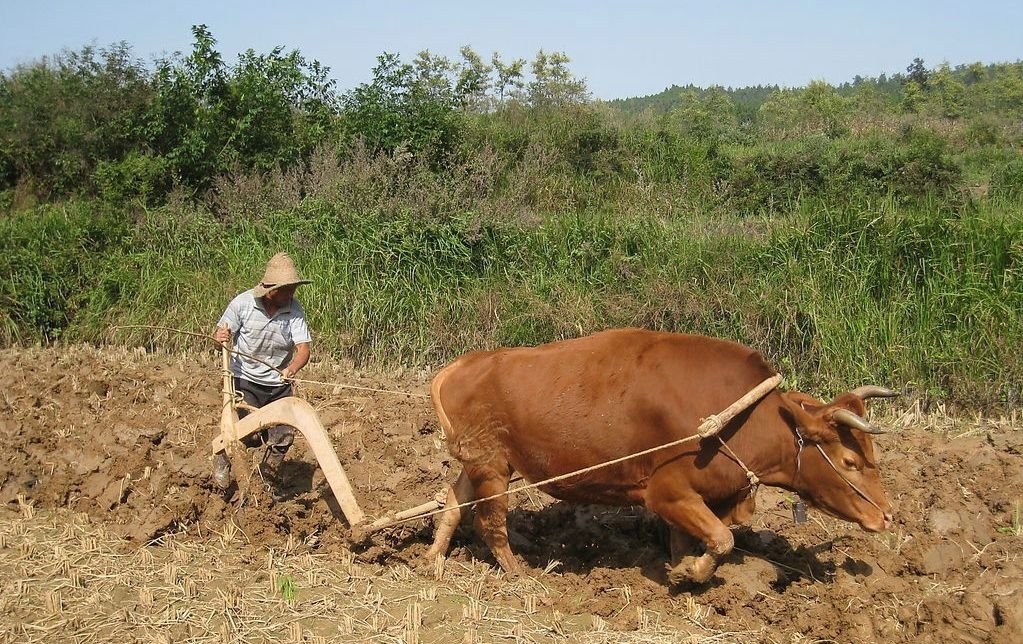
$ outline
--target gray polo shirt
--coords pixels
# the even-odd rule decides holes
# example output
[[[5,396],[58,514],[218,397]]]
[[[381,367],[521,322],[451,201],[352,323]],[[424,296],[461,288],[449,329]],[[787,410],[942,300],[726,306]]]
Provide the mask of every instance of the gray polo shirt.
[[[298,300],[293,298],[289,304],[276,312],[272,317],[268,315],[261,298],[255,298],[251,289],[238,295],[229,303],[216,326],[227,325],[232,333],[237,351],[246,355],[231,354],[231,368],[233,375],[258,384],[272,386],[281,384],[280,375],[264,364],[244,356],[248,355],[255,356],[279,369],[283,369],[290,363],[296,345],[311,342],[311,335],[306,322],[304,309]]]

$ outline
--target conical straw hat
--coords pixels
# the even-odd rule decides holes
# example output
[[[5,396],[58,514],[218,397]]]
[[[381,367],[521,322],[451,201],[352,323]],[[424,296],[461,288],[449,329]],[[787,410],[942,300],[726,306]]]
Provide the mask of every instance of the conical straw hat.
[[[253,297],[262,297],[272,290],[277,288],[292,285],[310,284],[310,280],[302,279],[299,275],[293,261],[287,253],[281,252],[273,256],[267,264],[263,278],[253,289]]]

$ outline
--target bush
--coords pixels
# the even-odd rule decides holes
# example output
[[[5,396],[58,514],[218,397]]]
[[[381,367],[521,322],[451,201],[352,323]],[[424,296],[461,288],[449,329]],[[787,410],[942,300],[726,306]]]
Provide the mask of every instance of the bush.
[[[963,171],[950,156],[946,139],[929,130],[913,130],[904,134],[902,142],[873,136],[834,141],[818,136],[758,148],[750,152],[741,151],[734,155],[727,196],[728,201],[740,214],[773,213],[792,210],[800,199],[824,200],[838,204],[851,204],[893,195],[903,204],[933,198],[950,207],[958,207],[958,190],[963,182]]]
[[[896,192],[912,197],[937,196],[949,196],[961,186],[963,175],[962,170],[951,158],[947,139],[935,131],[922,128],[907,128],[902,135],[902,145],[893,182]]]
[[[171,188],[170,163],[163,157],[133,154],[119,161],[104,161],[99,163],[92,177],[97,193],[103,200],[113,204],[122,204],[136,201],[144,205],[154,205],[162,201]]]
[[[99,280],[108,257],[115,252],[128,233],[127,219],[108,210],[80,205],[71,207],[46,206],[35,210],[22,211],[0,218],[0,271],[5,277],[0,283],[0,302],[6,315],[6,342],[59,339],[89,300],[94,286]]]
[[[771,213],[791,209],[800,197],[822,194],[825,186],[824,170],[828,165],[829,143],[822,137],[813,137],[793,143],[778,144],[754,150],[750,153],[739,152],[734,158],[727,196],[728,202],[741,214],[748,215],[762,212]]]

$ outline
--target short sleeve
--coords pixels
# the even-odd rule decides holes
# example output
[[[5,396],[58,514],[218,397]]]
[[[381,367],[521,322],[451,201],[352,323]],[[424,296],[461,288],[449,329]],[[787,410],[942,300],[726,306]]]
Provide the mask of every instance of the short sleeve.
[[[227,325],[232,334],[236,334],[240,329],[242,325],[242,319],[243,297],[246,293],[242,293],[231,300],[227,307],[222,314],[216,325],[218,327]]]
[[[295,345],[312,342],[311,334],[306,319],[304,308],[295,300],[293,300],[294,310],[294,314],[290,322],[292,340]]]

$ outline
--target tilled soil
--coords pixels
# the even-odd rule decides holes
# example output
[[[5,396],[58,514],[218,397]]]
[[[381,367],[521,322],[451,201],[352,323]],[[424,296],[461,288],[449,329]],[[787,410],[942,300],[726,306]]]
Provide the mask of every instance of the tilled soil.
[[[1015,418],[958,418],[921,413],[906,400],[876,403],[874,421],[893,430],[878,439],[885,485],[898,517],[892,531],[877,536],[811,511],[807,522],[794,523],[787,494],[761,487],[752,525],[736,529],[736,551],[704,588],[670,589],[664,567],[667,559],[659,520],[640,509],[568,505],[531,490],[514,496],[509,520],[513,548],[531,568],[523,579],[503,575],[469,525],[461,527],[443,569],[422,560],[432,537],[432,521],[416,519],[356,543],[311,452],[300,436],[280,472],[283,484],[270,491],[255,473],[248,489],[222,492],[211,484],[210,441],[218,431],[221,406],[219,358],[213,353],[171,355],[135,349],[76,347],[0,351],[0,503],[0,569],[4,574],[0,641],[40,641],[98,637],[164,637],[169,641],[505,641],[701,641],[723,637],[739,642],[1023,642],[1023,571],[1020,505],[1023,500],[1023,433]],[[321,359],[303,372],[298,394],[314,405],[369,520],[429,501],[457,476],[457,464],[447,455],[428,398],[430,370],[371,374]],[[130,563],[135,581],[86,572],[83,561],[103,553]],[[310,572],[254,581],[282,553],[302,558]],[[146,590],[144,566],[161,564],[151,577],[175,582],[181,595],[161,606],[161,592]],[[262,584],[259,627],[238,618],[253,584]],[[160,606],[164,627],[138,617]],[[298,579],[299,596],[272,579]],[[219,609],[205,608],[217,587]],[[113,616],[102,622],[85,617],[103,613]]]

